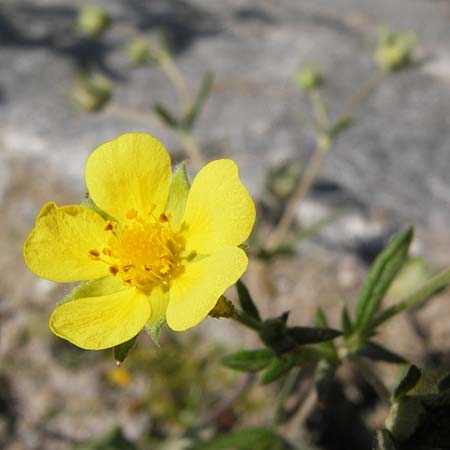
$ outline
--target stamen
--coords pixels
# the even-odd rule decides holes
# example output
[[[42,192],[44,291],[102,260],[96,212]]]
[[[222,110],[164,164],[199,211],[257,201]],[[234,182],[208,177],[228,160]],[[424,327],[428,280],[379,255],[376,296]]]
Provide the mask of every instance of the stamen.
[[[116,227],[116,224],[114,224],[110,221],[108,220],[105,225],[104,230],[107,231],[115,231]]]
[[[127,212],[126,217],[131,220],[136,218],[138,213],[137,213],[136,209],[132,208],[134,209],[131,209]]]
[[[100,258],[100,252],[94,249],[89,251],[89,257],[94,260],[99,260]]]
[[[110,273],[114,276],[116,276],[119,271],[119,268],[116,266],[110,266],[109,269]]]

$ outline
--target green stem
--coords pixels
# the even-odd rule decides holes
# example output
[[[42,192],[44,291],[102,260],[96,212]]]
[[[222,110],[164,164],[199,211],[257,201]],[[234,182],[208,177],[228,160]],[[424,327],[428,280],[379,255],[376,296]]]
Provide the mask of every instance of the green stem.
[[[278,396],[272,421],[274,427],[282,422],[285,410],[285,404],[295,385],[298,376],[302,368],[298,367],[291,370],[288,374],[285,380]]]
[[[259,333],[261,329],[261,323],[255,319],[242,312],[238,311],[237,312],[236,316],[233,317],[233,319],[251,329]]]
[[[383,311],[374,321],[372,325],[372,329],[376,329],[381,324],[398,314],[414,306],[418,305],[434,293],[442,288],[446,287],[450,282],[450,268],[448,268],[433,277],[421,287],[401,301]]]

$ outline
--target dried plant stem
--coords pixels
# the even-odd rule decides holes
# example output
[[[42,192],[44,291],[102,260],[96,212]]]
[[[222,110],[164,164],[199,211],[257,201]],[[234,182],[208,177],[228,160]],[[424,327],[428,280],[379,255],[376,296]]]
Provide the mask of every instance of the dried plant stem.
[[[273,250],[279,246],[286,237],[286,235],[295,218],[299,205],[300,205],[315,179],[318,173],[324,158],[327,153],[327,149],[324,148],[318,140],[312,156],[308,164],[297,188],[292,195],[286,206],[281,218],[275,228],[269,236],[267,246],[267,250]]]

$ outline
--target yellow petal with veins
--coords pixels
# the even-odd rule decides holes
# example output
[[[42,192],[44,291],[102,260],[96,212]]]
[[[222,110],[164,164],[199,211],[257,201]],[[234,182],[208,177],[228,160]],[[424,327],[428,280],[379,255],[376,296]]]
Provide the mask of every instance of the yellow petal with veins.
[[[162,213],[167,201],[171,176],[171,168],[170,157],[161,143],[151,136],[143,133],[127,133],[97,147],[88,159],[85,171],[86,184],[91,198],[97,206],[120,222],[124,222],[127,218],[127,214],[131,211],[137,212],[142,216],[148,214],[151,205],[155,205],[154,213],[157,217]]]
[[[237,246],[248,238],[255,220],[255,208],[254,203],[247,190],[239,178],[237,165],[231,160],[223,159],[211,162],[201,169],[195,178],[189,191],[184,218],[186,246],[188,251],[194,251],[199,254],[209,254],[229,246]]]
[[[151,309],[146,295],[137,288],[129,288],[113,294],[102,296],[81,298],[62,304],[55,309],[50,317],[49,326],[53,333],[62,338],[67,340],[81,348],[91,350],[98,350],[113,347],[127,341],[137,335],[143,328],[151,314]]]
[[[170,299],[166,314],[168,326],[175,331],[182,331],[195,326],[208,315],[226,289],[235,283],[247,268],[248,262],[247,255],[238,247],[228,247],[212,255],[187,264],[183,273],[177,277],[173,279],[170,290]]]
[[[108,274],[108,266],[101,262],[89,258],[89,252],[94,249],[102,249],[108,236],[104,229],[105,221],[94,211],[84,206],[72,205],[59,207],[54,203],[48,203],[42,209],[36,221],[35,226],[26,240],[23,249],[25,262],[31,271],[41,278],[59,282],[70,282],[95,279],[101,278]]]

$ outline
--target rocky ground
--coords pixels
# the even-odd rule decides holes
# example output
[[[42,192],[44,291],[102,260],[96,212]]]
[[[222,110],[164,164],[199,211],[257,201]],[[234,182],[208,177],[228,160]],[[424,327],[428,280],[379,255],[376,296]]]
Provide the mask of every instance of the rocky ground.
[[[306,161],[313,149],[313,136],[298,118],[310,108],[293,83],[293,73],[301,64],[314,63],[324,70],[326,82],[324,91],[336,116],[351,93],[374,73],[372,54],[379,25],[385,23],[395,29],[414,31],[419,37],[419,66],[389,77],[358,112],[355,125],[340,139],[325,162],[317,184],[298,213],[303,221],[310,222],[342,206],[348,213],[311,242],[302,246],[300,258],[279,258],[268,267],[254,261],[247,277],[265,312],[274,314],[291,308],[294,321],[310,325],[315,306],[320,302],[336,320],[340,296],[354,298],[374,251],[401,225],[412,223],[418,228],[413,252],[424,257],[432,269],[448,265],[450,244],[450,106],[450,2],[446,0],[353,0],[205,1],[159,0],[144,2],[136,0],[106,0],[102,3],[116,22],[127,23],[154,39],[162,26],[174,35],[175,61],[194,90],[206,70],[214,73],[214,86],[194,134],[207,160],[226,155],[240,163],[242,177],[257,199],[263,196],[264,177],[268,169],[295,159]],[[111,30],[94,46],[87,46],[74,32],[73,24],[81,1],[47,0],[3,0],[0,6],[0,284],[0,440],[8,450],[69,449],[72,441],[107,431],[116,423],[124,424],[129,436],[138,435],[146,415],[135,417],[130,399],[138,398],[147,389],[137,382],[132,391],[102,395],[110,365],[109,360],[83,353],[82,363],[71,360],[78,357],[50,336],[45,323],[54,302],[65,289],[37,279],[26,270],[21,255],[21,245],[43,203],[51,199],[59,203],[77,202],[84,194],[83,167],[87,156],[97,145],[125,131],[148,131],[162,140],[178,162],[185,157],[177,140],[156,121],[126,119],[120,111],[148,111],[156,101],[171,105],[176,101],[170,84],[157,67],[130,69],[123,52],[124,36]],[[422,310],[417,320],[399,319],[387,332],[396,350],[415,360],[431,352],[449,352],[448,301],[445,294]],[[101,113],[89,114],[75,110],[68,99],[75,73],[96,63],[116,84],[112,101]],[[211,321],[201,328],[212,337],[238,345],[233,324],[211,327]],[[269,279],[268,286],[261,286],[260,279]]]

